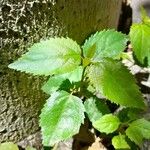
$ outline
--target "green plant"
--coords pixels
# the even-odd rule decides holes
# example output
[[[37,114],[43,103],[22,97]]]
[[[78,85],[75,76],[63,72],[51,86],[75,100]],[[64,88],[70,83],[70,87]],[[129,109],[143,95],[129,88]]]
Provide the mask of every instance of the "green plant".
[[[139,63],[140,65],[149,66],[150,66],[150,41],[149,43],[150,35],[150,19],[147,15],[145,10],[144,10],[142,6],[141,9],[141,17],[142,21],[141,23],[137,23],[132,25],[130,31],[130,39],[133,47],[134,53],[136,59]]]
[[[33,45],[28,52],[15,62],[9,65],[9,68],[11,68],[35,75],[41,75],[50,76],[49,80],[43,85],[42,90],[51,96],[46,102],[40,116],[40,123],[43,141],[44,146],[54,146],[54,144],[67,139],[78,133],[80,126],[84,123],[85,111],[94,128],[103,133],[109,134],[112,139],[113,146],[117,149],[130,149],[131,143],[133,142],[140,146],[143,139],[150,139],[150,122],[141,116],[139,112],[147,110],[142,94],[139,90],[134,77],[127,68],[121,62],[122,55],[128,40],[128,36],[113,30],[104,30],[95,34],[85,41],[85,42],[81,47],[74,41],[68,38],[50,38],[50,39]],[[132,44],[135,49],[135,54],[140,62],[144,64],[144,59],[147,58],[149,66],[150,57],[149,52],[149,47],[150,43],[147,39],[150,35],[149,30],[147,34],[147,28],[150,28],[149,25],[140,25],[137,30],[135,25],[132,26],[130,34]],[[113,103],[117,104],[118,111],[111,111],[108,106],[106,99]],[[136,31],[141,29],[145,31],[146,35],[134,35]],[[138,36],[142,36],[143,43],[137,42]],[[105,97],[105,99],[99,98],[97,93],[99,93]],[[142,55],[138,55],[141,48],[143,52]]]

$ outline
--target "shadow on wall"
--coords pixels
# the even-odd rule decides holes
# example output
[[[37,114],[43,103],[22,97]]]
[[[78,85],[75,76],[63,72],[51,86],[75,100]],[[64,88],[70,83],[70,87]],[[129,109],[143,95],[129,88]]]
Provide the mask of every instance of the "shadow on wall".
[[[121,14],[119,20],[118,31],[120,31],[127,34],[129,33],[130,27],[132,23],[132,10],[131,6],[126,2],[128,1],[124,1],[123,3],[122,1],[122,5]]]

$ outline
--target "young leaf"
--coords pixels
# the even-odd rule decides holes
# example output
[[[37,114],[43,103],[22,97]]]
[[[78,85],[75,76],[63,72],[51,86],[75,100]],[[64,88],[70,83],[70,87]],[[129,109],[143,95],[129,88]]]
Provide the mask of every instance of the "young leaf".
[[[150,139],[150,122],[146,120],[143,118],[144,119],[139,119],[135,121],[134,121],[130,124],[129,125],[129,126],[126,131],[126,135],[130,138],[130,140],[134,142],[138,145],[141,145],[143,138],[148,139]]]
[[[81,63],[81,57],[80,59],[81,51],[79,45],[74,41],[68,38],[67,39],[63,38],[49,38],[51,39],[44,41],[40,41],[42,42],[33,45],[26,54],[25,54],[19,59],[15,62],[9,65],[9,68],[12,68],[17,70],[24,71],[27,73],[31,73],[37,75],[44,75],[61,74],[72,71],[73,70]]]
[[[107,133],[108,134],[113,132],[118,129],[118,128],[120,124],[120,123],[119,119],[115,116],[111,114],[108,114],[103,116],[98,120],[93,123],[93,125],[94,127],[101,132]]]
[[[102,92],[104,96],[113,102],[124,106],[130,107],[145,108],[144,100],[141,93],[140,92],[138,86],[134,83],[136,82],[134,78],[127,68],[121,63],[121,62],[110,59],[106,59],[102,61],[104,62],[98,63],[97,63],[88,67],[88,74],[90,81],[96,89],[97,90]]]
[[[125,139],[125,135],[123,135],[119,134],[119,135],[113,137],[112,140],[112,145],[113,145],[115,149],[130,149],[130,147],[126,141]]]
[[[54,77],[50,77],[48,81],[42,86],[42,89],[45,93],[50,94],[51,94],[59,89],[62,84],[66,84],[65,85],[67,88],[70,87],[71,83],[70,84],[69,80],[64,80],[66,79],[61,76],[52,76]]]
[[[48,99],[46,104],[42,110],[42,112],[40,116],[40,126],[41,126],[43,142],[44,146],[52,146],[62,140],[65,140],[72,137],[74,134],[78,133],[81,123],[85,122],[84,121],[84,106],[82,103],[81,99],[68,93],[64,91],[60,91],[52,94],[50,98]]]
[[[11,142],[6,142],[4,143],[0,143],[0,150],[19,150],[18,146],[15,144]]]
[[[131,45],[132,43],[134,53],[137,59],[141,64],[150,66],[150,39],[149,41],[150,37],[150,26],[149,26],[145,24],[133,24],[130,30],[130,35]]]
[[[50,94],[58,90],[58,89],[61,90],[69,91],[72,86],[71,83],[80,81],[82,76],[83,69],[82,66],[78,66],[76,69],[68,73],[60,75],[56,75],[49,78],[49,79],[42,87],[42,89],[45,93]]]
[[[115,58],[119,55],[120,55],[123,50],[125,49],[127,40],[127,36],[119,32],[117,32],[114,30],[104,30],[100,32],[98,32],[93,35],[87,40],[86,41],[83,46],[83,52],[84,56],[88,58],[92,58],[92,61],[98,61],[105,57]]]
[[[110,113],[110,112],[106,104],[99,99],[97,98],[92,97],[88,99],[84,102],[84,104],[86,112],[87,113],[89,118],[91,122],[93,122],[97,120],[103,116],[104,115]]]

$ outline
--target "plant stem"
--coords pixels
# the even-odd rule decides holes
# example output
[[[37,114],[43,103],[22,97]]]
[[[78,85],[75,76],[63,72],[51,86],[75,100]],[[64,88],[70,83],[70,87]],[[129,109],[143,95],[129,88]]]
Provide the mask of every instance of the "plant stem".
[[[81,79],[81,83],[83,83],[85,73],[86,67],[84,67],[83,70]]]
[[[84,84],[84,80],[86,67],[84,67],[83,70],[80,84],[80,93],[82,97],[82,95]]]

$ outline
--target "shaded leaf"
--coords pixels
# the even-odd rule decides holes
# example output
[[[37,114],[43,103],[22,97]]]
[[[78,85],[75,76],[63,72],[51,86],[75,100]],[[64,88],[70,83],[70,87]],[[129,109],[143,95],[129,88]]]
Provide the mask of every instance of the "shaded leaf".
[[[126,130],[126,134],[133,143],[134,141],[137,145],[141,146],[143,138],[141,132],[138,132],[140,131],[135,129],[134,131],[134,128],[130,127]]]
[[[130,147],[126,141],[125,139],[125,135],[123,135],[119,134],[119,135],[113,137],[112,140],[112,145],[113,145],[115,149],[130,149]]]
[[[107,114],[103,116],[98,120],[93,123],[93,125],[94,127],[101,132],[107,133],[108,134],[113,132],[118,129],[118,128],[120,124],[120,122],[118,118],[116,118],[118,117],[111,114]]]
[[[44,146],[52,146],[56,143],[60,142],[61,140],[65,140],[69,138],[70,138],[77,133],[78,133],[81,123],[85,122],[84,121],[84,105],[82,104],[82,100],[77,97],[70,94],[64,91],[60,91],[52,94],[50,98],[48,99],[46,104],[42,110],[42,112],[40,116],[40,126],[41,126],[43,142]]]
[[[54,93],[52,92],[59,90],[57,89],[62,90],[69,91],[70,89],[70,87],[71,89],[73,85],[71,83],[77,82],[81,80],[83,70],[82,66],[77,67],[75,70],[74,70],[68,73],[60,75],[56,75],[49,78],[49,80],[42,86],[42,90],[46,93],[49,94]]]
[[[129,109],[128,108],[124,108],[118,112],[117,116],[121,122],[128,122],[130,119],[128,115]]]
[[[149,65],[150,67],[150,26],[149,26],[145,24],[133,24],[130,30],[130,38],[133,49],[133,51],[137,59],[142,65],[147,65],[145,66]]]
[[[95,85],[96,90],[102,92],[102,93],[106,98],[115,103],[118,104],[129,107],[145,108],[144,100],[138,86],[136,84],[134,77],[129,71],[121,62],[110,59],[105,59],[103,62],[99,63],[97,63],[88,67],[88,74],[91,84],[93,84],[94,87]]]
[[[90,97],[92,98],[87,99],[84,103],[85,109],[86,109],[86,113],[87,113],[89,118],[91,122],[93,122],[97,120],[103,116],[104,115],[110,113],[110,112],[106,104],[100,100],[101,99]]]
[[[48,94],[52,94],[54,92],[58,90],[61,85],[61,83],[62,85],[64,81],[65,83],[65,79],[61,76],[52,76],[54,77],[50,77],[48,81],[42,86],[42,90],[46,93]],[[68,81],[67,84],[68,86]]]
[[[142,109],[130,108],[124,108],[120,111],[119,112],[117,116],[119,117],[119,118],[121,122],[125,122],[132,121],[134,120],[142,117],[141,110]]]
[[[144,119],[139,119],[135,121],[134,121],[130,124],[129,125],[129,126],[126,131],[126,135],[130,138],[130,140],[134,142],[138,145],[141,145],[142,143],[143,138],[148,139],[150,139],[150,122],[146,120],[143,118]]]
[[[81,57],[80,59],[81,51],[79,45],[74,41],[68,38],[67,39],[63,38],[50,38],[49,40],[43,41],[40,42],[33,45],[26,54],[25,54],[19,59],[13,63],[9,65],[9,68],[15,69],[17,70],[24,71],[27,73],[31,73],[37,75],[44,75],[61,74],[69,72],[75,69],[81,62]]]
[[[120,55],[123,50],[125,49],[127,40],[127,36],[119,32],[117,32],[114,30],[102,30],[104,31],[97,32],[93,35],[87,40],[85,42],[83,46],[83,51],[84,57],[91,58],[92,58],[92,61],[100,61],[101,59],[106,57],[115,58],[119,55]]]
[[[142,117],[142,111],[139,109],[129,109],[128,114],[127,114],[131,121],[132,120],[138,119]]]

